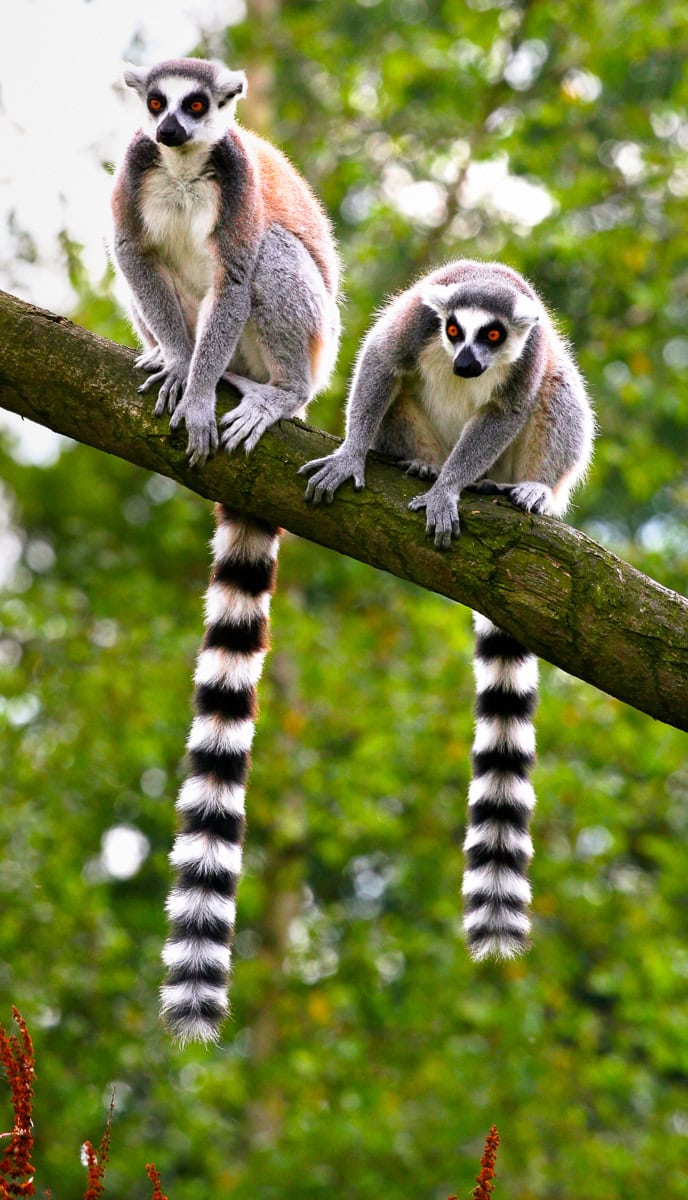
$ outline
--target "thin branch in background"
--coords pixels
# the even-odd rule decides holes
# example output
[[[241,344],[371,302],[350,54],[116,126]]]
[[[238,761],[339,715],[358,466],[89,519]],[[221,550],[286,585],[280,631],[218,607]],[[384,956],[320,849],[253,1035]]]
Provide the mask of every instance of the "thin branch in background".
[[[24,1020],[17,1009],[12,1007],[13,1017],[20,1031],[20,1037],[8,1035],[4,1027],[0,1024],[0,1059],[10,1090],[14,1116],[14,1124],[11,1133],[1,1135],[10,1138],[5,1153],[0,1163],[0,1200],[8,1200],[35,1195],[33,1180],[35,1170],[31,1162],[33,1146],[32,1120],[33,1080],[35,1076],[33,1044]]]
[[[159,1174],[154,1164],[146,1164],[146,1171],[153,1185],[153,1191],[151,1200],[168,1200],[168,1197],[162,1193]]]

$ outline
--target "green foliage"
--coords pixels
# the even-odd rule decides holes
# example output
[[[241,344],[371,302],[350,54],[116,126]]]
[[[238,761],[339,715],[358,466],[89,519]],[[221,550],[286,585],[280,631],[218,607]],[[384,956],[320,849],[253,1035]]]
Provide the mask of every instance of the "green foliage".
[[[218,1050],[176,1052],[157,1026],[156,995],[174,801],[189,714],[191,664],[200,632],[210,516],[199,499],[82,446],[67,446],[53,465],[25,466],[8,443],[1,467],[11,516],[2,546],[22,553],[0,600],[0,714],[5,767],[0,783],[0,1020],[16,1002],[33,1030],[39,1068],[35,1153],[55,1200],[78,1194],[84,1176],[76,1148],[101,1121],[114,1083],[117,1096],[108,1187],[112,1196],[145,1196],[140,1165],[154,1156],[172,1200],[200,1200],[212,1195],[403,1200],[469,1192],[486,1126],[501,1129],[499,1196],[645,1200],[657,1190],[688,1200],[688,954],[684,933],[688,783],[684,737],[546,667],[538,732],[534,948],[523,962],[472,966],[461,943],[459,887],[472,706],[469,618],[456,606],[313,546],[285,538],[249,801],[247,874],[241,886],[232,1021]],[[462,4],[425,0],[263,3],[227,34],[227,57],[259,81],[245,110],[306,170],[335,218],[346,268],[345,342],[336,383],[311,416],[336,431],[355,345],[382,296],[444,257],[497,255],[527,272],[563,319],[596,397],[601,433],[596,463],[575,518],[669,586],[686,586],[688,306],[688,122],[681,5],[645,8],[634,3]],[[505,177],[480,200],[467,173],[470,155],[478,164],[500,159],[513,176],[547,190],[555,206],[539,224],[507,218]],[[69,240],[64,245],[82,323],[107,336],[127,336],[107,289],[87,282]],[[103,836],[123,825],[141,833],[149,852],[131,878],[113,878],[101,853]]]

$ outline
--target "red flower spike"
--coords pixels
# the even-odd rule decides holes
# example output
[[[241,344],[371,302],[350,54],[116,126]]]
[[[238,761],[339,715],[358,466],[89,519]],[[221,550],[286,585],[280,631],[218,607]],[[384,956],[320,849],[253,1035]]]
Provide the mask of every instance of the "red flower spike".
[[[10,1090],[14,1116],[14,1124],[4,1156],[0,1162],[0,1200],[11,1200],[36,1195],[33,1180],[35,1170],[31,1162],[33,1146],[32,1121],[33,1081],[35,1075],[33,1045],[24,1020],[17,1009],[13,1007],[12,1012],[21,1037],[10,1036],[0,1024],[0,1059]]]
[[[481,1169],[477,1179],[477,1184],[472,1194],[472,1200],[489,1200],[494,1188],[492,1181],[495,1176],[495,1169],[497,1149],[500,1140],[497,1128],[493,1124],[487,1136],[481,1160]]]
[[[160,1177],[158,1172],[154,1164],[146,1164],[145,1168],[150,1180],[153,1184],[153,1191],[151,1200],[168,1200],[168,1197],[164,1195],[161,1190]]]
[[[98,1200],[104,1194],[104,1181],[106,1166],[109,1158],[111,1139],[111,1129],[114,1110],[114,1093],[110,1103],[108,1119],[97,1154],[90,1141],[86,1141],[83,1146],[87,1168],[87,1189],[82,1200]]]

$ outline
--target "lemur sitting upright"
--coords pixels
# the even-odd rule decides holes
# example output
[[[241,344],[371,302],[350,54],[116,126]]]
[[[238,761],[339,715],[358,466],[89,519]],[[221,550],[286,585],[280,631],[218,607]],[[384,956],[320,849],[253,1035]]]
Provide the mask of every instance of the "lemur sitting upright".
[[[224,376],[244,397],[222,420],[224,449],[253,448],[266,429],[280,418],[302,415],[309,400],[329,379],[339,345],[338,258],[328,219],[306,183],[277,148],[235,124],[236,101],[246,90],[245,74],[201,59],[166,60],[150,69],[129,67],[123,78],[145,104],[146,122],[129,144],[113,188],[114,259],[129,289],[132,318],[146,349],[136,364],[151,373],[140,392],[160,383],[155,415],[170,411],[172,428],[185,423],[191,464],[201,463],[219,445],[215,411],[217,383]],[[268,616],[280,530],[218,505],[211,580],[206,599],[206,630],[196,667],[195,716],[188,741],[189,774],[176,803],[184,823],[170,858],[179,875],[166,905],[172,927],[163,955],[169,971],[161,1003],[167,1024],[181,1041],[214,1039],[228,1006],[226,993],[244,827],[244,793],[256,713],[256,688],[268,646]]]
[[[571,354],[532,287],[516,272],[500,264],[461,260],[436,270],[387,304],[362,344],[348,400],[345,442],[333,455],[307,463],[300,471],[311,474],[305,496],[314,502],[331,501],[338,487],[350,477],[357,489],[363,487],[366,453],[371,447],[398,460],[409,474],[435,481],[428,491],[411,501],[411,510],[425,509],[427,532],[442,551],[459,535],[458,497],[465,488],[505,495],[525,511],[562,515],[572,490],[585,474],[593,451],[594,419],[582,379]],[[536,799],[528,776],[534,760],[535,740],[531,718],[537,702],[537,659],[519,642],[484,617],[474,613],[477,707],[464,881],[464,929],[473,958],[511,957],[528,946],[530,889],[526,871],[533,852],[528,823]],[[404,376],[416,378],[403,388]]]

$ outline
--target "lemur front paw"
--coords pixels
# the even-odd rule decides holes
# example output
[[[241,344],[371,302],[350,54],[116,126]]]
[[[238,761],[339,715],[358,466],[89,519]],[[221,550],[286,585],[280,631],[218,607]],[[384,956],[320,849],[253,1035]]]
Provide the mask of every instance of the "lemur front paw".
[[[201,465],[218,447],[218,432],[215,414],[215,395],[202,401],[194,400],[185,396],[177,407],[170,421],[170,428],[175,429],[184,421],[188,434],[188,442],[186,450],[190,466]]]
[[[458,512],[458,496],[435,484],[429,491],[412,499],[408,506],[411,511],[426,510],[426,535],[433,538],[436,549],[445,550],[450,549],[452,537],[460,537],[460,524]]]
[[[399,460],[397,464],[400,467],[405,469],[405,474],[409,476],[415,476],[424,479],[436,480],[440,472],[440,467],[421,459],[412,459],[410,460]]]
[[[308,481],[305,493],[305,500],[318,504],[322,502],[331,503],[338,488],[348,479],[353,479],[355,490],[361,490],[365,485],[365,460],[355,453],[342,447],[331,455],[310,461],[299,468],[299,475],[305,475],[312,471],[316,472]]]
[[[147,392],[159,382],[161,386],[154,409],[154,415],[159,418],[167,410],[173,415],[183,394],[187,380],[189,368],[189,361],[180,359],[175,359],[154,373],[138,388],[138,392],[142,394]]]
[[[253,450],[264,433],[279,419],[298,409],[298,402],[292,408],[289,403],[289,393],[268,384],[255,384],[241,376],[228,372],[223,376],[242,394],[243,398],[239,405],[221,418],[223,429],[221,440],[226,452],[231,453],[243,443],[246,454]]]

